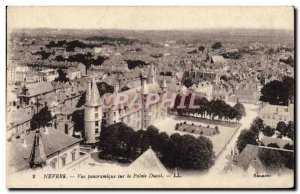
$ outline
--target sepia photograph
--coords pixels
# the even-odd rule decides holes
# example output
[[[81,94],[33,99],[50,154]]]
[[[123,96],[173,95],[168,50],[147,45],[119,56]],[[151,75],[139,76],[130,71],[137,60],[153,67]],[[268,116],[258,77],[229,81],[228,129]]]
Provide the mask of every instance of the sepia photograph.
[[[27,188],[34,189],[47,188],[126,189],[295,189],[295,150],[294,146],[295,132],[295,8],[291,6],[247,7],[243,6],[227,7],[175,6],[171,7],[105,6],[8,6],[6,10],[7,20],[6,42],[7,46],[6,61],[6,187],[10,189]]]

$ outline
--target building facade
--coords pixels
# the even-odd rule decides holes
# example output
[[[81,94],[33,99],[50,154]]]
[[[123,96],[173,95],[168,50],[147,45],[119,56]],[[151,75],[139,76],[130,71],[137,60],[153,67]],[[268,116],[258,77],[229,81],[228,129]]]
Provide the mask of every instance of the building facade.
[[[268,103],[261,105],[261,107],[259,111],[259,117],[263,119],[265,124],[271,127],[276,128],[278,122],[282,121],[286,123],[286,124],[290,121],[294,121],[294,104],[290,104],[287,106],[271,105]]]
[[[162,99],[163,95],[167,95],[167,86],[166,81],[164,78],[161,84],[157,83],[153,66],[151,66],[147,79],[143,79],[141,86],[120,92],[118,86],[115,85],[114,94],[105,97],[100,101],[100,96],[94,78],[92,80],[92,87],[87,87],[87,97],[84,115],[85,121],[85,141],[89,143],[95,143],[97,139],[100,135],[101,125],[108,126],[115,123],[122,122],[133,128],[135,130],[145,129],[156,120],[165,118],[167,111],[167,103],[162,105],[163,101]],[[159,94],[160,97],[158,101],[152,104],[148,107],[144,105],[150,93],[155,94]],[[119,94],[120,95],[128,96],[128,101],[123,103],[116,100]],[[138,97],[137,101],[141,100],[141,106],[138,105],[130,106],[131,99]],[[101,103],[105,104],[102,107]]]

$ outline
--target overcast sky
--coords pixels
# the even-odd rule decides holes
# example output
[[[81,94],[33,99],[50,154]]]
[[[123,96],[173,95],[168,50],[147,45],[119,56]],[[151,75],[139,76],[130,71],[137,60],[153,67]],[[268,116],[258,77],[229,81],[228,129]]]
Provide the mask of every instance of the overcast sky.
[[[292,7],[8,7],[8,28],[39,28],[43,27],[56,28],[74,28],[78,29],[82,28],[105,29],[115,29],[152,30],[187,29],[242,28],[269,29],[287,29],[292,30],[294,25],[294,13]]]

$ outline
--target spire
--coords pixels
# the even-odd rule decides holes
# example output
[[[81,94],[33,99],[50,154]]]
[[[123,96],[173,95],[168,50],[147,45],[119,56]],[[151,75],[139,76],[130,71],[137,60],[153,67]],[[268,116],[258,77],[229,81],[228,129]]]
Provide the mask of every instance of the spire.
[[[91,89],[91,83],[89,80],[87,84],[86,97],[86,102],[89,102],[90,101]]]
[[[148,94],[148,90],[147,81],[145,80],[143,80],[143,84],[141,90],[141,94],[145,95]]]
[[[155,73],[154,68],[152,63],[150,66],[150,69],[148,75],[148,82],[152,84],[155,82]]]
[[[155,75],[155,73],[154,68],[152,63],[150,66],[149,75],[148,73],[148,78],[156,76]]]
[[[89,101],[87,101],[87,106],[99,106],[101,105],[100,100],[100,96],[98,88],[94,77],[92,77],[91,89],[90,89],[91,91]]]
[[[42,136],[39,130],[36,130],[36,133],[35,133],[33,145],[30,157],[30,166],[31,168],[40,167],[46,164],[46,156],[44,150],[44,148],[42,140]]]
[[[167,88],[167,85],[165,77],[163,77],[163,79],[161,87],[161,88],[165,89],[163,88]]]

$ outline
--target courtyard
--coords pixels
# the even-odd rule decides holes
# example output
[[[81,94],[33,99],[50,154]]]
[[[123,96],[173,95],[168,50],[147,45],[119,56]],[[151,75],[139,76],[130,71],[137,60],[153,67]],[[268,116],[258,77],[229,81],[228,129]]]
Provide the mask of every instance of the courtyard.
[[[238,124],[225,122],[223,121],[214,121],[203,119],[190,117],[174,116],[169,116],[163,120],[158,121],[153,124],[156,127],[161,131],[159,132],[165,132],[169,135],[171,135],[175,133],[179,133],[180,135],[184,135],[188,134],[198,138],[201,134],[192,133],[183,131],[175,130],[175,127],[177,123],[186,122],[186,124],[190,124],[194,123],[194,125],[198,125],[205,126],[209,125],[210,128],[215,128],[217,125],[220,133],[216,134],[212,136],[204,136],[211,140],[213,144],[213,147],[216,157],[220,154],[222,150],[230,140],[230,139],[233,135],[238,129],[240,125]]]

